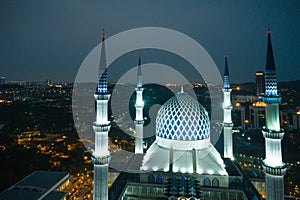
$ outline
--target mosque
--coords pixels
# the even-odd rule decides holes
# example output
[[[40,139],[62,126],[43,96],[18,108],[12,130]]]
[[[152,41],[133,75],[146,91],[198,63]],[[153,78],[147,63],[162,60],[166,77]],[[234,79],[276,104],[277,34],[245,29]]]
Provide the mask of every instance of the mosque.
[[[107,89],[108,81],[105,50],[105,35],[103,34],[100,60],[99,81],[95,95],[97,114],[93,127],[95,132],[95,150],[93,154],[94,174],[94,200],[117,199],[131,200],[142,199],[179,199],[183,200],[214,199],[227,200],[262,199],[259,193],[245,175],[242,169],[234,159],[233,150],[231,110],[232,110],[230,81],[227,57],[225,59],[223,92],[224,96],[223,108],[224,114],[223,126],[224,150],[224,155],[220,154],[211,142],[210,120],[207,111],[199,102],[185,92],[183,88],[160,107],[156,119],[156,139],[143,155],[143,126],[144,122],[143,113],[143,92],[141,59],[138,60],[138,66],[136,94],[136,117],[135,122],[136,134],[135,157],[140,158],[141,162],[136,164],[136,173],[121,172],[112,186],[108,191],[108,175],[110,159],[110,153],[108,149],[108,133],[110,129],[110,123],[108,119],[108,103],[110,96]],[[276,72],[275,67],[270,35],[270,30],[268,30],[268,36],[266,66],[266,92],[263,98],[267,105],[267,123],[262,132],[266,141],[266,159],[261,163],[266,174],[266,189],[267,199],[284,199],[284,185],[283,178],[286,171],[286,167],[281,158],[281,140],[284,134],[283,130],[279,127],[279,119],[278,108],[281,98],[277,92]]]

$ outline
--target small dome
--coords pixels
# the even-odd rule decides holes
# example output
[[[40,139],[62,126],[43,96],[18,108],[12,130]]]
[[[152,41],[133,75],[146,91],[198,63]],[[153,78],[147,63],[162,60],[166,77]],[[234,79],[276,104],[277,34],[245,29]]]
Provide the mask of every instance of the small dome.
[[[156,119],[156,136],[167,139],[186,141],[191,141],[204,140],[210,138],[210,129],[209,118],[207,112],[204,107],[200,104],[195,99],[188,95],[184,93],[179,93],[173,97],[168,100],[159,110]]]

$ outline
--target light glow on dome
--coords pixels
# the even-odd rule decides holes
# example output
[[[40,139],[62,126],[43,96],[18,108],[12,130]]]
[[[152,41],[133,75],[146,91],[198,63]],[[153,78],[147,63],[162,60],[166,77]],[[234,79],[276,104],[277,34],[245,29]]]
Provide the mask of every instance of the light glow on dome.
[[[173,167],[173,172],[178,172],[178,168],[177,167]]]
[[[222,171],[218,173],[222,175],[227,175],[227,172],[226,171]]]
[[[186,168],[182,168],[181,171],[182,173],[186,173],[187,172]]]

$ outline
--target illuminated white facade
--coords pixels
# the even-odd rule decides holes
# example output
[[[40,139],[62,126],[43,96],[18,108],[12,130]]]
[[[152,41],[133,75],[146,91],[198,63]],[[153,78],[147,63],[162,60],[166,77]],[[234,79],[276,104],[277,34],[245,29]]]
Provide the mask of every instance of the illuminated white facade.
[[[160,109],[157,115],[156,122],[156,140],[147,151],[142,164],[141,170],[148,171],[155,171],[181,173],[187,173],[192,174],[200,179],[206,176],[218,176],[220,181],[220,186],[224,187],[228,187],[228,175],[225,169],[225,165],[219,153],[210,142],[210,123],[208,114],[204,107],[198,103],[195,99],[183,92],[181,92],[168,100]]]
[[[224,115],[223,127],[225,128],[223,129],[224,135],[224,157],[227,158],[234,159],[233,154],[233,149],[232,130],[233,124],[232,122],[231,111],[233,107],[231,104],[231,93],[232,89],[230,87],[230,82],[228,65],[227,56],[225,58],[224,77],[224,85],[223,89],[224,99],[223,105]]]
[[[108,119],[108,102],[110,98],[110,94],[108,94],[107,84],[107,69],[106,65],[105,44],[105,36],[103,32],[102,39],[102,43],[100,60],[99,75],[99,81],[97,86],[97,90],[94,96],[96,103],[96,120],[93,124],[93,128],[95,133],[95,148],[92,157],[93,162],[94,166],[94,185],[93,200],[108,200],[108,168],[110,160],[110,153],[108,150],[108,133],[110,129],[110,122]]]
[[[275,66],[272,48],[271,41],[270,30],[268,30],[268,35],[267,54],[265,72],[265,94],[262,98],[265,103],[267,104],[266,109],[266,127],[264,127],[262,131],[265,138],[265,145],[266,157],[262,164],[265,172],[266,192],[267,199],[278,200],[284,200],[284,176],[286,172],[286,164],[282,160],[281,140],[283,139],[284,133],[283,129],[280,128],[279,111],[279,105],[281,101],[281,96],[277,92],[277,83]]]
[[[143,96],[143,92],[144,88],[142,86],[142,74],[141,63],[141,59],[139,56],[138,63],[137,82],[137,87],[135,88],[136,94],[136,101],[135,105],[136,111],[136,117],[134,122],[135,124],[136,135],[135,140],[135,153],[138,154],[143,154],[143,123],[144,125],[143,110],[144,105]]]

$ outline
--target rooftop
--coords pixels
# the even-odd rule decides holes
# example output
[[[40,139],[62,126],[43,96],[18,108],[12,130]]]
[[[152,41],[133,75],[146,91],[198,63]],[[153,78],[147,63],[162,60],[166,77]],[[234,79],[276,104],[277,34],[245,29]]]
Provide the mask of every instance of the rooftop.
[[[67,193],[62,191],[56,191],[57,188],[69,179],[70,175],[68,173],[64,172],[37,171],[35,171],[17,183],[1,193],[0,194],[0,200],[8,200],[21,199],[26,200],[45,199],[63,199]]]

